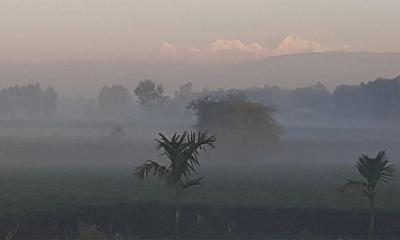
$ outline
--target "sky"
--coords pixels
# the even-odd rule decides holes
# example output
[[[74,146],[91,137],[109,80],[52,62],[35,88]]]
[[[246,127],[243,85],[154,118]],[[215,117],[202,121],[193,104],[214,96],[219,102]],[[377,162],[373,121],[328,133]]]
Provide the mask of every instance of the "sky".
[[[223,0],[42,0],[0,0],[0,63],[33,63],[75,61],[92,61],[114,59],[151,59],[166,58],[193,61],[210,61],[217,57],[222,59],[233,58],[241,59],[265,57],[271,55],[288,54],[297,52],[339,50],[386,52],[400,52],[400,0]]]

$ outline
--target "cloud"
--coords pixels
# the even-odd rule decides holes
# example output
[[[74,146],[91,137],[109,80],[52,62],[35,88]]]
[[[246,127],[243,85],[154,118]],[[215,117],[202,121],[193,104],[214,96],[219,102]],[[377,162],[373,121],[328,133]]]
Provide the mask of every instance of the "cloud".
[[[337,48],[330,48],[316,41],[306,40],[296,36],[289,35],[282,40],[277,46],[276,48],[268,49],[258,42],[244,43],[240,40],[236,39],[231,40],[227,39],[219,39],[211,43],[208,47],[201,49],[188,45],[182,45],[165,42],[160,46],[160,56],[166,59],[193,62],[206,62],[210,63],[215,62],[233,62],[242,61],[257,60],[271,56],[288,55],[292,54],[309,53],[336,51],[351,51],[351,47],[347,45]]]

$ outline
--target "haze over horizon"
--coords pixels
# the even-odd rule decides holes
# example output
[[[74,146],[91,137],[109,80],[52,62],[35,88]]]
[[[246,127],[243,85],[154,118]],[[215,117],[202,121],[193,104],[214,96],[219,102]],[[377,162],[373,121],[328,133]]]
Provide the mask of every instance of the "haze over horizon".
[[[397,25],[400,20],[400,4],[393,0],[374,1],[370,0],[291,0],[257,0],[253,1],[243,0],[180,0],[166,1],[144,0],[78,0],[0,0],[0,88],[6,88],[13,85],[39,82],[44,86],[54,86],[61,95],[74,96],[78,95],[95,97],[103,85],[121,84],[131,89],[142,79],[151,79],[163,85],[167,93],[172,94],[181,85],[190,81],[196,90],[200,90],[205,86],[212,88],[244,88],[268,85],[294,88],[322,82],[332,91],[338,84],[356,84],[382,77],[394,77],[400,74],[400,40],[400,31]]]

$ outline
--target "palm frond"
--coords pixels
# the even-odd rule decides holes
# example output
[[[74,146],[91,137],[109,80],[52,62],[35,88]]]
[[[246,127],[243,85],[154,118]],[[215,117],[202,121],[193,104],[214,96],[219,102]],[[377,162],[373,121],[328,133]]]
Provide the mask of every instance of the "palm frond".
[[[361,193],[369,197],[373,194],[373,187],[366,182],[360,181],[347,180],[347,183],[343,185],[340,189],[340,193],[342,194],[349,193]]]
[[[161,139],[157,140],[159,146],[158,148],[163,150],[163,155],[167,156],[171,163],[171,169],[174,181],[176,182],[179,181],[182,175],[187,179],[188,179],[191,174],[196,172],[195,168],[200,164],[198,159],[199,157],[200,151],[206,151],[206,146],[215,147],[215,136],[207,136],[207,132],[193,132],[189,133],[185,132],[181,135],[176,133],[169,139],[160,133]]]
[[[164,135],[162,133],[158,133],[161,139],[156,139],[156,140],[158,144],[157,149],[162,151],[161,155],[165,155],[168,159],[172,161],[176,160],[177,156],[185,149],[185,139],[188,134],[186,131],[182,134],[174,133],[170,140]]]
[[[165,155],[169,158],[173,157],[174,153],[174,147],[172,143],[166,136],[161,133],[159,133],[159,135],[161,139],[156,139],[157,143],[158,143],[157,148],[157,150],[162,150],[162,151],[161,155]]]
[[[366,155],[362,155],[357,162],[356,168],[359,172],[367,181],[370,185],[374,187],[379,181],[386,182],[390,181],[394,177],[395,169],[393,164],[390,164],[390,162],[387,158],[385,151],[380,151],[375,158],[371,158]]]
[[[181,190],[184,190],[190,187],[200,185],[202,180],[205,177],[199,177],[201,178],[193,179],[192,179],[182,184],[181,188],[183,189]]]
[[[198,158],[199,156],[200,151],[206,151],[206,146],[213,148],[215,148],[215,145],[216,139],[215,135],[209,136],[208,137],[207,132],[203,132],[199,131],[197,134],[193,132],[187,136],[187,147],[183,153],[184,157],[188,162],[191,166],[198,166],[199,164]]]
[[[141,179],[143,179],[148,176],[152,176],[167,181],[170,177],[170,172],[166,167],[161,165],[156,162],[149,160],[147,160],[144,164],[134,169],[134,174],[140,178]]]
[[[206,151],[207,147],[215,148],[215,136],[208,136],[206,132],[191,132],[189,133],[185,131],[181,134],[175,133],[169,138],[159,132],[159,139],[156,139],[157,145],[157,149],[161,152],[160,155],[166,156],[170,162],[170,166],[164,167],[153,161],[147,161],[142,166],[135,168],[135,174],[142,179],[147,176],[154,176],[164,180],[168,183],[182,188],[182,190],[195,185],[199,185],[202,178],[191,180],[190,175],[196,172],[196,167],[200,166],[199,159],[199,155],[201,151]]]

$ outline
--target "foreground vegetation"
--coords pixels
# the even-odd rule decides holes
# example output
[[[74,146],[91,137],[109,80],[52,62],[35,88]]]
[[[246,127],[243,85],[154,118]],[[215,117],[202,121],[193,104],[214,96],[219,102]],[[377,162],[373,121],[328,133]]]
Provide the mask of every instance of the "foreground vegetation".
[[[112,138],[70,138],[53,136],[37,138],[4,137],[0,139],[1,166],[0,171],[0,238],[7,236],[11,239],[31,238],[42,239],[102,239],[168,238],[174,236],[175,193],[156,178],[141,182],[134,174],[134,166],[140,166],[146,158],[155,160],[159,157],[153,139],[144,139],[139,136],[117,140]],[[333,131],[336,135],[323,133],[324,137],[309,135],[306,139],[297,132],[287,134],[275,151],[256,161],[240,157],[214,158],[214,153],[220,151],[217,156],[224,156],[219,146],[210,153],[201,153],[202,166],[198,170],[198,176],[206,176],[200,187],[185,190],[181,205],[181,237],[202,238],[340,238],[365,238],[368,224],[368,199],[361,195],[341,199],[338,189],[346,179],[362,180],[354,169],[354,159],[367,149],[368,156],[385,147],[397,166],[398,142],[389,138],[366,141],[354,138],[338,141],[337,131]],[[393,182],[380,186],[376,200],[376,236],[384,238],[399,238],[400,200],[400,181],[395,178]],[[160,159],[159,164],[168,166],[166,159]]]
[[[350,180],[344,185],[343,190],[347,191],[350,189],[354,189],[365,196],[369,201],[370,206],[369,208],[370,212],[370,216],[369,233],[368,238],[369,240],[374,239],[375,225],[375,203],[377,194],[376,189],[379,184],[386,183],[392,180],[395,174],[395,169],[394,165],[390,163],[388,159],[385,151],[380,151],[375,158],[371,158],[364,154],[365,155],[360,156],[357,162],[357,170],[365,181],[358,181]]]
[[[181,134],[176,133],[169,139],[164,135],[160,133],[160,139],[157,139],[157,149],[161,152],[160,156],[165,156],[169,162],[168,166],[164,166],[152,160],[148,160],[140,166],[135,168],[135,175],[142,179],[151,176],[161,180],[170,187],[172,187],[175,193],[175,235],[178,236],[180,231],[180,219],[181,211],[180,206],[183,193],[193,186],[199,186],[204,177],[193,178],[192,175],[196,174],[196,168],[200,166],[199,155],[201,151],[206,151],[207,147],[215,148],[215,136],[208,136],[207,133],[199,132],[185,132]]]
[[[189,224],[182,226],[184,236],[225,237],[265,237],[269,236],[294,237],[308,236],[337,237],[365,237],[365,227],[368,223],[368,201],[362,197],[358,198],[341,199],[336,191],[344,179],[353,176],[354,172],[350,166],[286,166],[212,167],[205,167],[200,170],[200,174],[208,176],[200,188],[186,193],[182,207],[182,223]],[[78,237],[81,227],[95,225],[101,233],[114,235],[118,233],[125,237],[158,237],[173,236],[174,194],[157,180],[143,182],[134,177],[129,169],[122,167],[97,167],[52,167],[6,168],[1,169],[1,233],[3,237],[12,229],[19,227],[18,237],[34,236],[38,238]],[[396,223],[400,218],[400,181],[396,180],[380,188],[380,196],[377,201],[376,235],[382,237],[391,237],[396,238],[400,236],[399,227]]]

